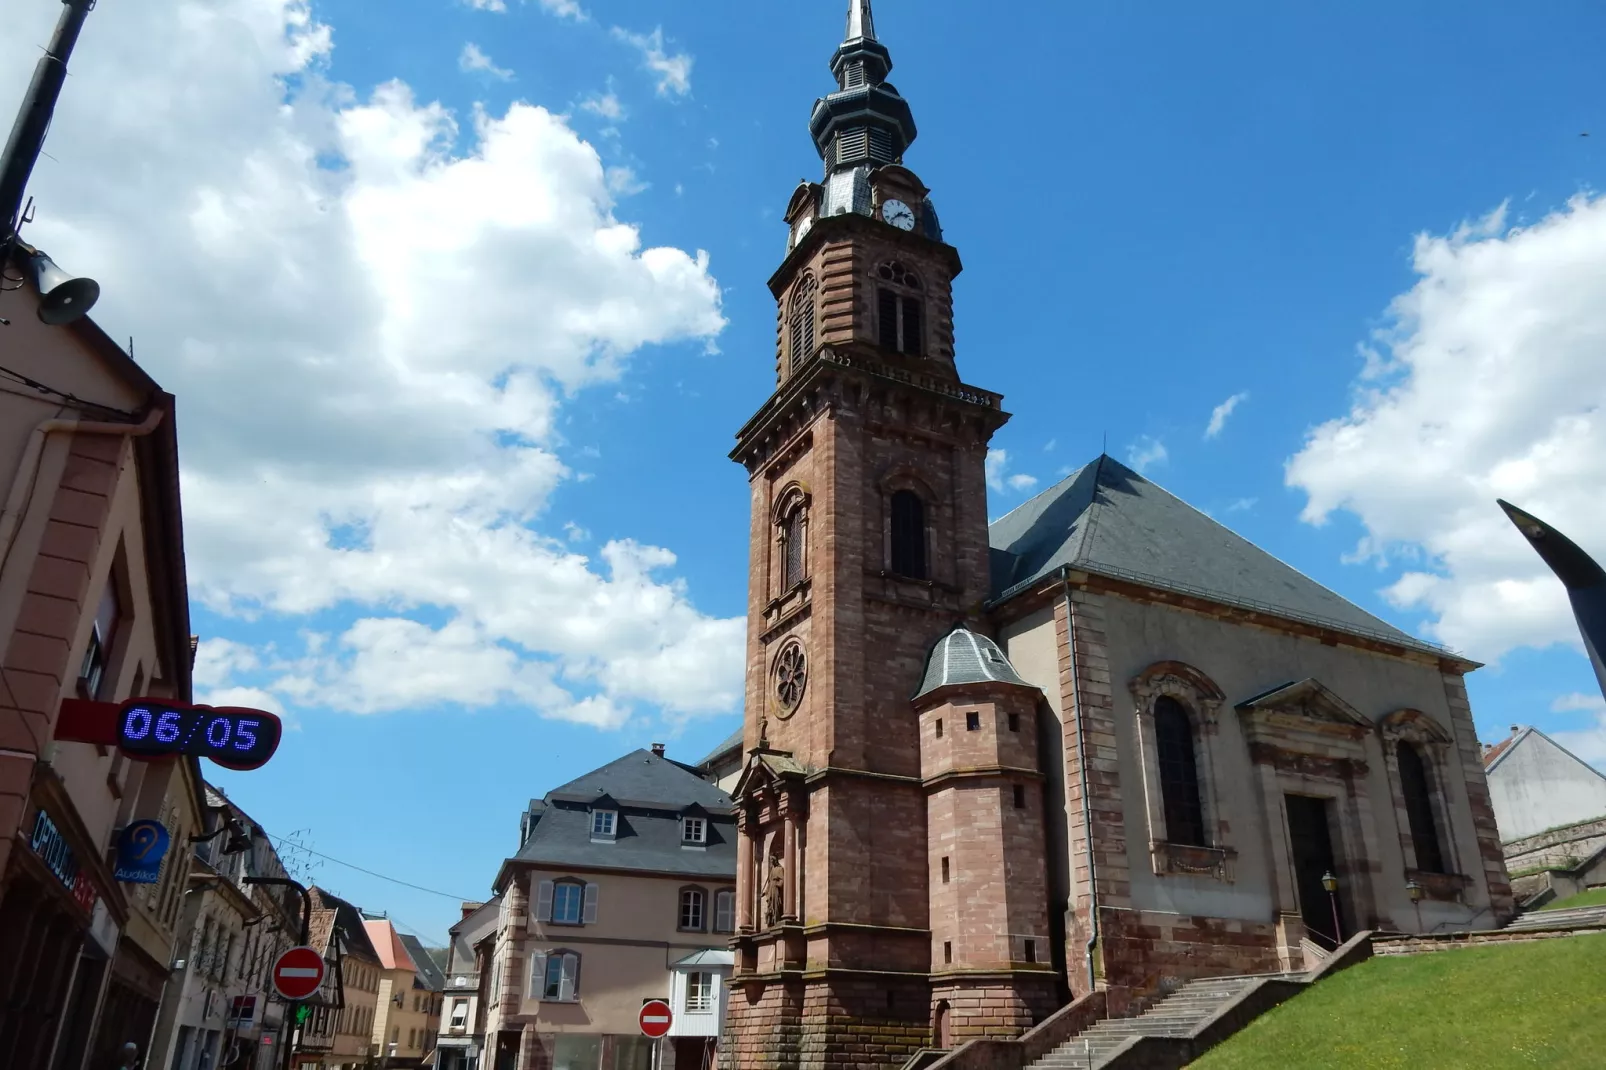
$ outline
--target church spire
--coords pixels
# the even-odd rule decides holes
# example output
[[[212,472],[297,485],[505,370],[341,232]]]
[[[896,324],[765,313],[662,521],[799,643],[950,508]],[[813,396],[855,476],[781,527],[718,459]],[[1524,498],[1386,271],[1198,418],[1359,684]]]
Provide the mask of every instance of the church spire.
[[[901,161],[904,152],[917,135],[909,105],[885,79],[893,66],[889,51],[876,37],[870,0],[849,0],[845,37],[832,56],[830,66],[839,88],[816,102],[810,122],[810,132],[829,174]]]
[[[870,0],[850,0],[850,4],[844,41],[853,41],[860,38],[876,39]]]

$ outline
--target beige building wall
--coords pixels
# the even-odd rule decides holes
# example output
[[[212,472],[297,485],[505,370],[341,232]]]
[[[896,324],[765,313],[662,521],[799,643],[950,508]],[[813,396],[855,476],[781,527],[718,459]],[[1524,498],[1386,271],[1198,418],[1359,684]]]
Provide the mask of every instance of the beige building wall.
[[[1100,597],[1122,798],[1124,828],[1129,851],[1130,906],[1140,910],[1261,922],[1276,921],[1276,857],[1241,719],[1233,705],[1280,685],[1314,677],[1371,722],[1403,709],[1420,710],[1456,742],[1448,760],[1432,769],[1448,827],[1445,845],[1446,867],[1471,879],[1461,902],[1421,902],[1420,926],[1494,924],[1463,763],[1454,757],[1470,727],[1453,717],[1445,677],[1437,659],[1424,654],[1397,657],[1216,618],[1161,604],[1136,602],[1108,593]],[[1201,777],[1211,777],[1220,818],[1231,828],[1227,844],[1237,852],[1233,880],[1153,872],[1146,849],[1151,838],[1134,697],[1127,683],[1149,666],[1162,661],[1184,662],[1211,677],[1225,695],[1207,757],[1201,753]],[[1371,816],[1371,827],[1343,829],[1345,835],[1362,838],[1372,871],[1363,875],[1380,924],[1403,930],[1418,929],[1417,914],[1408,895],[1400,827],[1382,739],[1374,732],[1363,741],[1368,772],[1363,791]],[[1055,726],[1063,732],[1063,639],[1056,635],[1055,605],[1003,627],[1000,641],[1020,675],[1042,689]],[[1074,828],[1079,795],[1065,790],[1063,762],[1049,764],[1050,799]],[[1060,888],[1070,885],[1066,848],[1050,840],[1050,858]],[[1086,849],[1080,839],[1068,847],[1076,853]]]
[[[434,1046],[434,1037],[439,1029],[439,995],[414,987],[416,972],[410,968],[399,968],[391,970],[382,970],[376,1000],[376,1011],[372,1041],[379,1058],[393,1056],[399,1060],[418,1059]]]
[[[550,869],[526,869],[515,875],[504,901],[518,904],[509,914],[497,947],[500,982],[490,1006],[487,1035],[535,1022],[540,1032],[639,1035],[639,1010],[644,999],[671,997],[671,963],[695,950],[726,947],[731,934],[713,932],[715,893],[734,889],[734,880],[691,880],[687,878]],[[531,912],[540,881],[573,878],[597,885],[597,911],[595,924],[571,926],[535,922]],[[531,961],[534,954],[569,951],[579,955],[578,998],[569,1003],[546,1000],[532,990]],[[704,932],[682,931],[679,926],[680,891],[689,887],[703,888],[708,897]]]

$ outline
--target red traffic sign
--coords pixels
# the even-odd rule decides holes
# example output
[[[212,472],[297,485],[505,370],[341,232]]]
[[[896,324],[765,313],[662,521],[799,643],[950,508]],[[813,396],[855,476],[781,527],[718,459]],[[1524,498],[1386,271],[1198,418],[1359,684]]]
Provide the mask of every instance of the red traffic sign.
[[[310,947],[299,946],[291,948],[280,955],[273,967],[271,976],[274,988],[281,997],[292,1002],[303,1000],[317,991],[325,977],[326,967],[322,954]]]
[[[640,1031],[649,1038],[661,1038],[669,1032],[672,1021],[672,1013],[670,1005],[662,1000],[650,1000],[642,1006],[639,1016]]]

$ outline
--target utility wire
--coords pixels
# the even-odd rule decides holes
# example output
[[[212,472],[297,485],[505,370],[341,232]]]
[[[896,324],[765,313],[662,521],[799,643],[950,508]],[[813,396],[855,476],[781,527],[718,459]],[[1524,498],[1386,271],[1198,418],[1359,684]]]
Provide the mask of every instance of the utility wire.
[[[473,901],[469,898],[428,888],[379,873],[334,857],[282,838],[269,834],[269,838],[279,844],[289,843],[291,847],[334,863],[379,879],[415,890],[455,900],[459,902]]]

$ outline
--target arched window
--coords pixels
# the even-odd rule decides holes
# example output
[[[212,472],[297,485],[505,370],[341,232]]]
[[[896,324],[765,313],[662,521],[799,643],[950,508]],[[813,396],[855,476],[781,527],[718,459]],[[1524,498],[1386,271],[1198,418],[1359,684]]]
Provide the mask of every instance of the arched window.
[[[1418,870],[1433,873],[1445,873],[1444,859],[1435,824],[1426,765],[1416,747],[1404,739],[1396,743],[1396,753],[1402,791],[1406,806],[1409,828],[1415,851]]]
[[[1180,702],[1168,695],[1163,695],[1155,700],[1154,715],[1157,753],[1167,841],[1174,844],[1209,847],[1205,834],[1192,725],[1187,712]]]
[[[814,353],[816,332],[816,306],[817,282],[813,274],[805,274],[794,289],[789,312],[790,352],[790,367],[794,372]]]
[[[718,933],[729,933],[735,931],[735,891],[731,889],[723,889],[715,893],[714,931]]]
[[[704,889],[697,887],[681,888],[679,900],[678,925],[679,930],[700,932],[706,930],[706,908],[707,894]]]
[[[923,353],[923,321],[919,279],[900,261],[890,261],[878,267],[877,276],[880,281],[877,290],[878,342],[884,349],[917,357]]]
[[[900,490],[893,493],[890,500],[890,568],[895,574],[914,579],[927,579],[926,524],[924,501],[915,493],[908,490]]]
[[[782,591],[789,591],[803,580],[805,572],[805,510],[799,502],[787,513],[782,522],[783,566]]]

